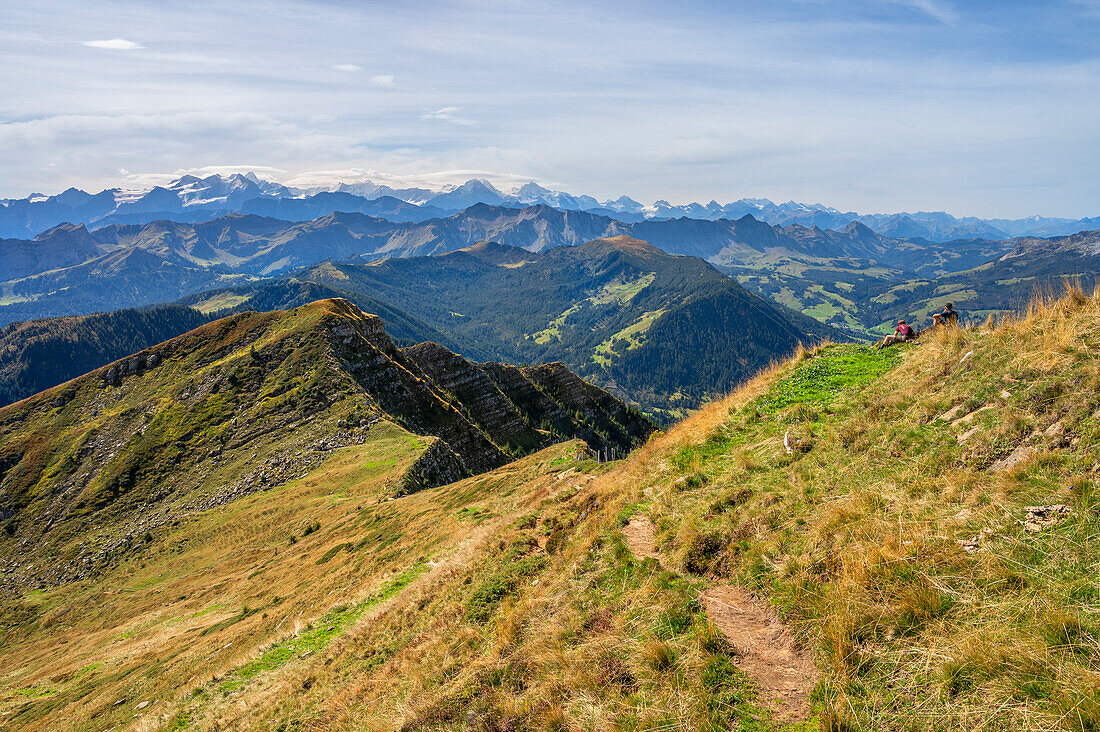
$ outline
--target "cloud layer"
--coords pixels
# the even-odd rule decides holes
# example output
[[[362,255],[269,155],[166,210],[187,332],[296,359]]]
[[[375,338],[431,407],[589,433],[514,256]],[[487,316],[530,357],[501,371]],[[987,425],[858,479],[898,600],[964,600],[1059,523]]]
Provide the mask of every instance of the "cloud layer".
[[[118,38],[113,39],[84,41],[83,45],[89,47],[110,50],[122,50],[126,51],[143,49],[142,45],[133,41]]]
[[[211,3],[45,0],[0,6],[0,65],[20,72],[0,75],[0,196],[118,184],[120,167],[137,176],[247,162],[281,171],[285,179],[325,170],[388,170],[409,177],[444,171],[487,171],[557,184],[594,195],[687,201],[757,196],[813,201],[859,211],[936,210],[987,216],[1096,215],[1100,192],[1094,161],[1100,158],[1100,17],[1092,0],[1042,2],[921,0],[786,0],[673,4],[644,0],[591,3],[534,0],[505,4],[487,0],[393,3],[215,1]]]

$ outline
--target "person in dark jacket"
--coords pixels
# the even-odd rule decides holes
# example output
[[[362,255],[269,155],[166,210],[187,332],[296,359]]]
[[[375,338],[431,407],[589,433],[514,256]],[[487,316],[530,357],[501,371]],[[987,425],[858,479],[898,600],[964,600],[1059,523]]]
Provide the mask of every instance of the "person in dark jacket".
[[[958,325],[958,312],[954,310],[952,303],[947,303],[944,308],[940,313],[936,313],[932,315],[933,323],[933,327],[947,324]]]
[[[903,320],[899,320],[894,334],[886,336],[883,341],[877,344],[876,348],[880,349],[890,345],[915,339],[917,335],[916,331]]]

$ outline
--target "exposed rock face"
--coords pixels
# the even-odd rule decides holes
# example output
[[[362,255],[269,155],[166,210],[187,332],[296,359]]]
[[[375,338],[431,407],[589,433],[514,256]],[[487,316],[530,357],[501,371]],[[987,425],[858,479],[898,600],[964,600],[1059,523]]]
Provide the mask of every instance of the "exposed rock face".
[[[482,367],[471,363],[436,343],[424,343],[403,350],[432,381],[459,401],[480,429],[486,432],[497,445],[530,450],[544,443],[545,436],[532,427],[517,407],[497,386]]]
[[[646,439],[655,426],[639,413],[605,391],[581,379],[559,362],[531,367],[517,367],[498,363],[471,364],[438,344],[425,343],[404,350],[433,381],[461,403],[472,421],[488,434],[496,444],[526,451],[544,446],[557,438],[581,438],[594,449],[614,447],[624,453]]]
[[[385,409],[412,429],[437,435],[445,440],[472,473],[505,463],[511,455],[528,453],[564,438],[583,438],[594,449],[613,447],[625,453],[645,440],[656,428],[652,422],[605,391],[577,377],[560,363],[521,368],[497,363],[473,364],[436,343],[426,343],[392,352],[392,344],[386,336],[377,347],[386,350],[392,361],[418,377],[417,384],[426,388],[458,414],[430,410],[439,405],[418,400],[414,388],[403,392],[403,402]],[[465,433],[472,427],[491,447]],[[360,371],[362,377],[376,384],[378,380]],[[379,396],[380,403],[390,399],[392,393]],[[421,414],[409,406],[430,411]],[[398,383],[403,372],[393,374]]]
[[[339,308],[351,309],[326,320],[323,326],[333,341],[334,352],[342,367],[378,405],[381,409],[413,432],[438,436],[453,450],[467,473],[478,473],[497,467],[507,461],[507,456],[459,409],[460,403],[452,404],[445,394],[418,365],[397,348],[385,333],[380,318],[363,314],[347,301],[338,300]]]
[[[480,366],[526,417],[530,423],[555,434],[583,439],[595,450],[613,446],[621,451],[629,451],[652,433],[655,427],[649,420],[605,391],[581,379],[559,362],[523,368],[503,364],[487,363]]]
[[[434,486],[442,485],[459,480],[466,475],[465,467],[460,459],[445,441],[438,440],[425,451],[407,471],[402,482],[397,491],[397,495],[403,495]]]

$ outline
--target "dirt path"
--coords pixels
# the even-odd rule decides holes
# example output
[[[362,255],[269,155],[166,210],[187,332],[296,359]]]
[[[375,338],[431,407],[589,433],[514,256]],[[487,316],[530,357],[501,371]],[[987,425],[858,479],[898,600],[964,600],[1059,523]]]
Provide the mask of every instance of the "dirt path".
[[[815,685],[817,674],[811,655],[797,647],[791,633],[771,608],[757,600],[744,588],[729,584],[719,584],[707,588],[700,594],[700,600],[708,616],[728,641],[736,658],[736,665],[751,678],[759,690],[761,701],[775,711],[777,721],[789,723],[806,719],[810,710],[810,695]],[[664,557],[655,548],[655,527],[645,516],[635,516],[622,530],[624,540],[637,558],[654,557],[665,567]]]
[[[655,558],[663,565],[663,556],[655,549],[655,527],[649,519],[641,516],[635,516],[623,527],[622,532],[625,541],[637,559]]]

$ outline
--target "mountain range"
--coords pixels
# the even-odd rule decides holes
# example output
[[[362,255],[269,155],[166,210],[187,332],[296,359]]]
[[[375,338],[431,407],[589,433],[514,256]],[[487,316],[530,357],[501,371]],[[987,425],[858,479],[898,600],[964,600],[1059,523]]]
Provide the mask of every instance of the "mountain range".
[[[420,221],[397,222],[359,213],[331,213],[309,221],[292,222],[251,214],[233,214],[195,223],[159,220],[143,224],[116,224],[92,230],[83,225],[61,224],[29,240],[0,241],[0,323],[38,318],[82,314],[166,302],[203,290],[237,286],[327,261],[349,262],[448,253],[485,240],[536,251],[624,235],[652,243],[669,254],[701,257],[761,295],[856,335],[887,326],[887,321],[907,314],[888,307],[900,300],[883,296],[892,289],[982,267],[1015,250],[1057,248],[1066,237],[958,240],[944,243],[886,237],[855,221],[838,230],[792,224],[780,227],[746,216],[736,220],[669,219],[625,222],[594,213],[558,209],[542,204],[520,208],[477,204],[457,214]],[[1069,249],[1035,277],[1059,277],[1089,271],[1079,252]],[[969,298],[973,310],[1005,309],[976,291]]]
[[[455,214],[388,195],[368,200],[347,191],[315,193],[305,199],[249,176],[232,179],[181,178],[170,193],[196,214],[213,201],[292,218],[324,211],[329,202],[367,204],[372,212],[330,212],[302,222],[236,211],[209,220],[106,224],[97,228],[65,222],[28,239],[0,240],[0,324],[12,324],[0,334],[0,401],[14,401],[198,324],[197,318],[242,310],[280,310],[324,298],[343,297],[380,316],[402,344],[433,341],[473,359],[518,362],[560,361],[662,420],[673,419],[807,341],[874,337],[902,317],[920,325],[949,299],[971,320],[1020,308],[1037,288],[1058,289],[1065,280],[1096,281],[1098,231],[1063,237],[936,241],[885,236],[854,220],[838,230],[798,224],[773,225],[747,214],[738,219],[642,218],[632,221],[539,203],[522,207],[476,203]],[[462,205],[490,190],[479,182],[449,190],[443,205]],[[125,309],[174,303],[201,311],[193,317],[166,308],[136,315]],[[692,367],[677,361],[678,349],[692,353]],[[423,191],[405,189],[381,192],[423,197]],[[71,192],[63,197],[70,205],[85,200]],[[140,209],[144,197],[127,202]],[[527,185],[525,195],[543,194]]]
[[[147,190],[108,189],[95,194],[72,188],[56,195],[33,194],[23,199],[0,200],[0,237],[27,239],[63,222],[99,227],[115,224],[137,224],[159,219],[194,222],[234,213],[252,213],[290,220],[305,220],[335,212],[352,212],[380,216],[395,221],[421,221],[455,213],[477,204],[516,207],[546,205],[563,210],[592,212],[625,222],[687,218],[703,220],[738,219],[748,215],[771,224],[841,229],[857,220],[885,237],[918,238],[938,242],[959,239],[1003,239],[1020,236],[1057,236],[1100,227],[1100,217],[1073,219],[1034,216],[1020,219],[957,218],[942,212],[867,214],[845,212],[820,204],[790,202],[778,204],[759,198],[745,198],[728,204],[710,203],[672,204],[662,199],[646,206],[626,196],[601,202],[592,197],[551,190],[530,181],[506,194],[484,179],[471,179],[460,185],[434,189],[416,187],[396,188],[367,181],[333,185],[330,190],[293,188],[248,174],[202,176],[185,175],[168,184]]]
[[[841,335],[811,319],[755,295],[698,258],[670,255],[640,240],[622,236],[534,252],[505,244],[481,243],[438,255],[383,259],[363,264],[324,262],[276,279],[265,279],[188,294],[177,303],[202,313],[284,310],[318,299],[341,297],[380,317],[400,344],[435,341],[472,359],[524,363],[560,362],[665,420],[674,417],[707,397],[724,393],[759,368],[804,344]],[[97,366],[121,355],[112,342],[134,345],[134,310],[116,313],[14,323],[0,334],[0,389],[15,399],[28,396],[32,384],[42,388],[43,380],[31,381],[26,374],[50,372],[58,381],[78,375],[98,358]],[[153,324],[168,320],[182,332],[195,324],[170,309],[139,311]],[[120,273],[112,290],[120,292],[142,280],[140,271],[132,280]],[[91,355],[92,361],[62,356],[75,347]],[[92,278],[83,291],[106,290],[102,279]],[[164,333],[151,325],[143,348],[156,342],[153,333]],[[96,333],[120,330],[129,335],[112,339]]]

